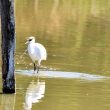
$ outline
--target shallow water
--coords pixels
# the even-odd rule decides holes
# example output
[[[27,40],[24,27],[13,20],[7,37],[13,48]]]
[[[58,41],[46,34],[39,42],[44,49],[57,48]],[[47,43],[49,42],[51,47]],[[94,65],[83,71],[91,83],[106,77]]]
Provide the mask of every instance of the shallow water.
[[[110,47],[110,18],[110,0],[62,0],[15,0],[15,6],[16,28],[16,51],[15,55],[16,81],[16,94],[7,95],[3,94],[0,94],[0,110],[110,110]],[[32,35],[36,37],[36,42],[42,43],[46,48],[48,53],[48,57],[47,61],[43,61],[42,65],[50,69],[39,70],[39,78],[33,71],[33,65],[31,60],[25,51],[27,47],[25,44],[27,37]],[[2,90],[1,86],[0,90]]]
[[[90,81],[94,80],[92,81],[98,80],[110,78],[110,77],[103,76],[99,75],[94,75],[85,73],[71,72],[56,71],[40,71],[38,74],[36,70],[35,72],[32,70],[17,70],[16,73],[24,75],[33,76],[47,78],[59,78],[63,79],[61,78],[68,79],[79,79],[92,80]]]
[[[46,110],[109,110],[110,108],[110,96],[109,98],[110,90],[110,78],[102,76],[97,76],[86,74],[81,73],[82,75],[79,75],[80,73],[74,73],[74,77],[72,78],[66,78],[65,75],[62,78],[57,76],[57,78],[55,77],[49,77],[49,74],[47,77],[48,72],[42,71],[39,73],[39,79],[38,78],[32,71],[26,71],[28,70],[24,71],[17,71],[16,79],[17,81],[16,94],[8,95],[0,94],[1,107],[0,109],[3,110],[37,110],[37,109],[41,110],[45,109]],[[42,72],[47,75],[45,77],[41,75],[40,74],[42,74]],[[63,74],[59,72],[57,72],[55,73],[61,74]],[[84,79],[82,76],[83,75],[86,77]],[[31,75],[28,75],[29,72],[30,72]],[[76,78],[76,75],[80,76]],[[65,74],[67,73],[62,72]],[[89,78],[93,77],[92,78],[92,79]]]
[[[31,36],[35,36],[36,38],[36,42],[40,42],[41,43],[46,47],[48,54],[48,61],[44,62],[42,62],[42,64],[48,67],[63,71],[81,72],[86,73],[98,74],[109,75],[110,71],[110,67],[109,69],[110,63],[110,37],[109,39],[110,33],[109,29],[110,27],[110,19],[109,21],[110,15],[109,11],[110,7],[110,1],[108,0],[96,0],[98,1],[92,0],[87,1],[79,0],[46,0],[48,1],[42,0],[31,0],[33,1],[26,0],[20,1],[22,0],[16,0],[15,3],[16,11],[15,9],[16,19],[16,34],[17,38],[16,43],[16,68],[19,69],[28,69],[26,68],[32,69],[33,65],[29,59],[28,55],[25,54],[24,56],[19,58],[19,56],[23,53],[27,46],[25,45],[24,44],[26,40],[27,37]]]

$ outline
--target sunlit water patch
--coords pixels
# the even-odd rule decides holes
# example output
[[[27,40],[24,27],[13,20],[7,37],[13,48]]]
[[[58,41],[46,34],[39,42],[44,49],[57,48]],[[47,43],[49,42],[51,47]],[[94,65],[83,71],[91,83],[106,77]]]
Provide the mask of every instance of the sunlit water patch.
[[[109,77],[98,75],[96,75],[84,73],[74,72],[70,72],[56,71],[41,71],[37,74],[36,72],[35,74],[33,70],[16,70],[16,74],[17,73],[24,75],[33,76],[34,75],[38,76],[39,74],[39,77],[52,78],[59,78],[74,79],[78,79],[93,80],[97,80],[106,79]]]

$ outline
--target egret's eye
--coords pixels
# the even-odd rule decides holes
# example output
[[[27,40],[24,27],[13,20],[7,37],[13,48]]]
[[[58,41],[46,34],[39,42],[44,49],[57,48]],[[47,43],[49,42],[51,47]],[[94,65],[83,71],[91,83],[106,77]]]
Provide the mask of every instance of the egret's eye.
[[[32,39],[29,39],[29,41],[32,41]]]

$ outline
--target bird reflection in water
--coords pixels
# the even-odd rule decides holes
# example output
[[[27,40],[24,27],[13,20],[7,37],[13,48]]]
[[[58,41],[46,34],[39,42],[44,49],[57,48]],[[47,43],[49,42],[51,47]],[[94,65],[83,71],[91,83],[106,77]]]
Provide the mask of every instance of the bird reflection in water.
[[[41,101],[41,100],[44,96],[45,90],[45,81],[39,81],[39,78],[37,82],[36,82],[33,80],[29,85],[26,92],[25,101],[24,106],[24,110],[31,110],[32,106],[33,103],[37,103]]]

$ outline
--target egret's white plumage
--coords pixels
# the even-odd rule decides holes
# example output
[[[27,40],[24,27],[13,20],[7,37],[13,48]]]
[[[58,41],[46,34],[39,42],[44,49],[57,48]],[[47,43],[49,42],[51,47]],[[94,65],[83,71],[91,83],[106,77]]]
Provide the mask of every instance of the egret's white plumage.
[[[42,44],[38,43],[35,43],[35,37],[31,36],[33,37],[29,37],[26,43],[28,43],[28,50],[27,48],[28,52],[28,53],[32,60],[34,64],[34,71],[35,69],[35,61],[38,61],[38,66],[40,66],[42,60],[46,60],[47,58],[47,53],[45,48]]]

